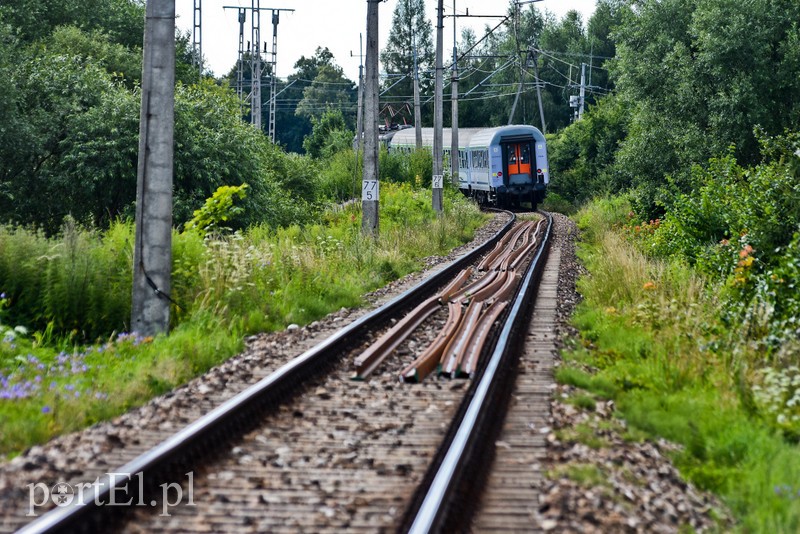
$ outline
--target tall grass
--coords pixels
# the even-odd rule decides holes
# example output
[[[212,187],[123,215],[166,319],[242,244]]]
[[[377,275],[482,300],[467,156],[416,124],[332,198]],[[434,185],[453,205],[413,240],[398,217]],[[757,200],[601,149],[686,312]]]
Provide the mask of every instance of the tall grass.
[[[49,239],[40,233],[19,228],[0,227],[0,288],[12,306],[8,311],[9,320],[35,330],[45,330],[50,323],[56,331],[80,340],[93,339],[123,326],[130,306],[132,231],[129,225],[115,224],[104,234],[80,228],[70,219],[63,226],[60,239]]]
[[[171,334],[151,339],[126,332],[130,314],[133,225],[118,222],[103,234],[68,224],[58,238],[47,238],[36,232],[18,228],[0,228],[0,429],[0,454],[12,454],[59,433],[74,430],[119,413],[200,374],[241,349],[243,335],[279,329],[292,323],[305,324],[340,308],[360,305],[364,294],[420,267],[423,257],[442,254],[470,239],[485,217],[456,191],[446,190],[444,216],[437,216],[430,207],[431,190],[414,190],[410,186],[385,184],[381,188],[381,225],[378,240],[361,235],[358,205],[323,214],[316,224],[278,228],[259,226],[233,234],[201,236],[193,232],[173,233],[172,297],[181,307],[173,309]]]
[[[683,445],[675,460],[682,473],[699,486],[719,494],[738,518],[737,529],[747,532],[795,532],[800,530],[800,450],[795,439],[778,431],[753,399],[754,371],[761,357],[721,319],[717,286],[678,260],[655,261],[646,257],[617,230],[627,210],[624,200],[596,202],[580,212],[579,217],[585,240],[579,252],[590,273],[578,283],[584,299],[574,319],[584,342],[564,355],[569,365],[558,372],[558,379],[615,400],[621,415],[629,424],[654,436],[667,438]]]

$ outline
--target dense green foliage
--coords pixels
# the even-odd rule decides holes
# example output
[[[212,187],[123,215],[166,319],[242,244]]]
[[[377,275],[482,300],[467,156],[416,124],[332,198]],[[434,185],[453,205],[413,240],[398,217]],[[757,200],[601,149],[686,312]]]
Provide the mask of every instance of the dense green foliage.
[[[312,132],[304,139],[303,146],[307,154],[313,158],[329,158],[338,152],[345,151],[353,145],[354,131],[348,129],[341,111],[330,108],[318,117],[312,117]]]
[[[681,258],[722,285],[726,323],[770,354],[797,336],[798,307],[794,295],[797,234],[800,229],[800,141],[800,100],[800,6],[796,2],[761,0],[745,4],[726,0],[646,0],[616,3],[612,35],[616,41],[617,59],[610,65],[616,91],[593,106],[583,119],[550,138],[550,159],[554,194],[578,204],[598,195],[630,191],[634,214],[629,229],[649,256]]]
[[[63,2],[65,13],[76,13],[86,31],[73,26],[59,26],[48,33],[34,34],[19,14],[31,6],[11,4],[0,10],[0,176],[0,220],[39,227],[49,234],[58,232],[67,215],[84,225],[106,227],[114,220],[132,216],[137,170],[141,59],[140,43],[120,39],[114,31],[115,19],[109,15],[108,27],[98,26],[103,19],[82,18],[82,11],[71,3]],[[198,81],[195,73],[193,83],[179,83],[176,90],[174,221],[180,226],[219,186],[247,183],[250,187],[238,228],[259,223],[278,225],[304,221],[307,204],[316,200],[309,174],[302,164],[284,153],[239,119],[240,103],[229,90],[220,88],[210,80]],[[115,2],[114,13],[138,18],[129,31],[141,32],[142,7],[138,2]],[[186,73],[186,82],[193,80],[182,62],[192,59],[186,53],[186,38],[178,35],[178,71]],[[64,14],[62,21],[67,24],[76,19]],[[56,13],[61,3],[47,4]],[[41,26],[42,33],[52,29],[47,25]],[[136,6],[129,12],[119,6]]]
[[[76,26],[87,31],[98,30],[108,34],[113,42],[120,43],[123,47],[141,48],[144,29],[145,2],[140,0],[51,0],[44,2],[33,0],[5,0],[0,7],[0,18],[12,27],[21,39],[28,42],[44,40],[59,26]]]
[[[281,95],[276,112],[277,142],[293,152],[300,152],[305,149],[304,138],[312,132],[312,119],[319,119],[326,113],[331,110],[340,112],[348,129],[355,131],[357,93],[355,84],[346,78],[341,67],[336,64],[333,54],[326,48],[318,47],[313,56],[309,58],[303,56],[294,64],[295,72],[288,77],[285,83],[280,82],[278,89]]]
[[[739,332],[743,339],[748,339],[767,352],[793,350],[783,345],[800,337],[800,302],[796,293],[800,270],[798,248],[800,241],[800,136],[793,134],[772,139],[763,139],[765,160],[755,167],[747,168],[739,166],[732,155],[711,159],[708,168],[694,167],[690,180],[691,193],[683,193],[676,187],[666,192],[667,215],[656,225],[641,225],[636,235],[641,245],[649,254],[664,257],[677,257],[697,266],[698,271],[720,281],[727,301],[726,315],[731,325],[741,325]]]
[[[381,63],[386,72],[387,76],[383,81],[384,100],[394,108],[398,109],[409,103],[413,104],[413,88],[415,55],[418,72],[423,73],[434,71],[435,63],[432,23],[425,16],[425,0],[398,0],[392,13],[392,20],[386,45],[380,55]],[[429,92],[433,86],[431,77],[421,75],[419,90]],[[428,113],[432,113],[432,106],[427,106]]]
[[[671,185],[688,194],[695,185],[691,177],[693,164],[705,165],[709,158],[727,154],[731,145],[735,159],[748,168],[760,159],[757,128],[769,137],[800,129],[800,26],[800,5],[790,0],[759,0],[747,3],[724,0],[646,0],[612,3],[615,20],[611,27],[616,46],[616,61],[609,63],[615,87],[614,103],[593,107],[582,122],[567,127],[552,164],[557,184],[571,200],[581,201],[605,190],[615,192],[635,188],[634,209],[648,220],[665,213],[664,186],[670,176]],[[564,185],[558,180],[563,174],[566,179]],[[605,147],[595,151],[593,145]]]

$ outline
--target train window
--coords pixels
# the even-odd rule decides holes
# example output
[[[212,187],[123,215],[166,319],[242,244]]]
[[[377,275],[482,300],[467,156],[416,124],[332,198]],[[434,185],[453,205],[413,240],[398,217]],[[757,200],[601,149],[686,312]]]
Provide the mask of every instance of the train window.
[[[516,146],[514,145],[509,147],[508,154],[509,155],[508,160],[509,165],[516,165],[517,161],[517,155]]]
[[[530,163],[530,145],[525,144],[521,146],[520,153],[520,164],[526,164]]]
[[[461,169],[465,169],[469,166],[468,155],[467,157],[467,152],[462,150],[459,150],[459,168]]]
[[[485,150],[472,151],[472,163],[473,168],[488,168],[488,152],[489,151]]]

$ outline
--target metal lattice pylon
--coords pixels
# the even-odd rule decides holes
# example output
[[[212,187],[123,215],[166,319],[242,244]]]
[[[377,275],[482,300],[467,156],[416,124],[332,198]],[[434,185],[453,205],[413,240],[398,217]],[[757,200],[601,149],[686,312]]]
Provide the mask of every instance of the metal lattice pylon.
[[[271,74],[269,110],[269,136],[274,144],[276,135],[276,105],[277,83],[277,73],[276,69],[277,55],[277,31],[279,20],[280,10],[272,10],[272,17],[273,30],[272,51]]]
[[[193,65],[197,67],[202,75],[203,62],[202,57],[202,0],[194,0],[193,17],[193,30],[192,61]]]
[[[251,58],[251,91],[250,95],[251,109],[251,122],[258,130],[262,130],[261,103],[261,69],[260,40],[260,0],[252,0],[252,15]]]

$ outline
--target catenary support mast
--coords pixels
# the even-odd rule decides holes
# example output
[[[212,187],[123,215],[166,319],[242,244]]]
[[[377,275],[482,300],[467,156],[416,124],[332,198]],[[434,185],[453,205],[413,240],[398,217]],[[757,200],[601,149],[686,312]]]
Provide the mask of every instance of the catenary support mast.
[[[379,27],[379,5],[382,0],[367,0],[367,45],[365,63],[364,132],[364,159],[362,179],[362,232],[377,238],[379,230],[379,188],[378,149],[379,91],[378,81]]]
[[[443,21],[444,13],[443,0],[438,0],[437,15],[437,38],[435,72],[434,128],[433,155],[432,202],[433,209],[438,213],[443,212],[443,132]]]
[[[453,59],[451,75],[451,155],[450,159],[451,177],[452,182],[457,184],[459,175],[459,144],[458,121],[459,117],[458,96],[458,91],[459,79],[457,63],[458,59],[457,42],[457,17],[453,16]],[[456,0],[453,0],[453,11],[455,16],[456,6]]]
[[[193,65],[197,67],[202,76],[203,63],[202,48],[202,0],[194,0],[193,19],[193,44],[192,59]]]
[[[137,187],[132,299],[131,329],[145,336],[168,332],[170,312],[171,256],[174,112],[175,48],[175,0],[147,0],[144,41]]]

